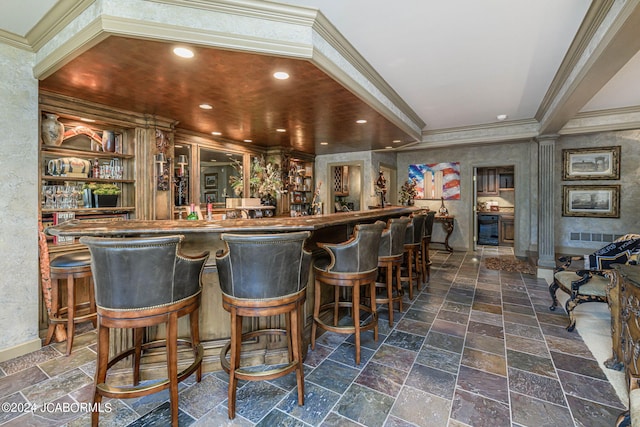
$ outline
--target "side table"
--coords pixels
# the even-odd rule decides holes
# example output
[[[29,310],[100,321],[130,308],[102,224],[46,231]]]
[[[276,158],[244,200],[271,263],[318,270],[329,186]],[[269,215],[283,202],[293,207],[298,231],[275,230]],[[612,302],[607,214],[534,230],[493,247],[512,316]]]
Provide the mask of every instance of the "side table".
[[[444,229],[446,234],[444,241],[442,242],[430,241],[431,244],[435,243],[439,244],[443,244],[445,248],[448,252],[453,252],[453,248],[449,244],[449,239],[454,229],[454,222],[455,216],[451,215],[435,215],[434,219],[438,222],[442,223]]]

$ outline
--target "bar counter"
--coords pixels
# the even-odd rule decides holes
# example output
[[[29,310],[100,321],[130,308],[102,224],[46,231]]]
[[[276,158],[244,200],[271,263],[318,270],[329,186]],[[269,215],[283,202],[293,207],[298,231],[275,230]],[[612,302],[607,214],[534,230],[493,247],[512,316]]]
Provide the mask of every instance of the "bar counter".
[[[222,307],[222,299],[215,262],[215,252],[225,246],[219,236],[223,233],[269,233],[303,231],[311,231],[311,236],[307,241],[307,249],[317,254],[322,253],[314,243],[319,242],[339,243],[347,240],[357,223],[369,223],[394,217],[406,216],[421,209],[414,207],[395,206],[364,211],[345,212],[311,216],[213,220],[138,220],[116,221],[74,221],[47,228],[46,232],[55,236],[82,236],[127,237],[177,234],[184,235],[183,252],[196,254],[206,250],[211,253],[202,278],[203,285],[200,315],[200,336],[205,352],[203,366],[206,371],[220,370],[220,350],[228,342],[230,335],[229,315]],[[243,347],[243,363],[253,364],[270,363],[286,360],[287,355],[286,340],[263,337]],[[313,277],[310,276],[303,316],[305,343],[309,342],[313,310]],[[114,352],[121,348],[132,337],[116,336],[112,340],[111,347]],[[152,356],[145,365],[148,376],[153,376],[154,365],[160,366],[163,362]],[[245,332],[264,325],[253,322],[264,322],[264,319],[246,319],[243,328]],[[163,336],[163,328],[148,328],[148,340]],[[188,337],[188,326],[186,321],[180,324],[179,335]],[[272,319],[268,327],[278,327],[284,319]]]
[[[276,217],[247,219],[203,220],[153,220],[99,221],[73,221],[47,228],[47,233],[57,236],[114,236],[184,234],[235,232],[264,233],[274,232],[315,231],[330,227],[346,225],[411,214],[420,209],[415,207],[396,206],[362,211],[344,212],[320,215],[292,217]]]

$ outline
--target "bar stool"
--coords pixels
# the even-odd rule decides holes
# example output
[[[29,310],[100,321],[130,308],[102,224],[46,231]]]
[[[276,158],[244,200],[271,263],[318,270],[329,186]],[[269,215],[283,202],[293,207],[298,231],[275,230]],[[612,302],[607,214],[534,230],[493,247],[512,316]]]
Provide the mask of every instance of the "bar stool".
[[[40,243],[40,257],[43,286],[43,295],[48,313],[48,329],[44,344],[45,346],[51,343],[58,325],[66,325],[66,356],[70,355],[72,349],[76,323],[91,321],[94,327],[97,327],[96,314],[96,307],[92,282],[91,257],[88,251],[71,252],[56,257],[49,262],[49,253],[44,232],[40,229],[39,233]],[[89,301],[78,305],[76,300],[77,288],[76,284],[79,279],[86,279]],[[61,284],[66,279],[66,306],[62,303]],[[64,335],[57,338],[63,339]]]
[[[227,244],[227,250],[216,253],[216,261],[223,301],[223,308],[231,314],[231,333],[230,342],[221,351],[220,356],[222,368],[229,374],[228,399],[228,419],[235,419],[237,380],[257,381],[275,379],[295,371],[298,391],[298,404],[302,406],[304,402],[304,385],[302,347],[302,306],[305,300],[311,262],[311,253],[304,249],[304,244],[310,233],[302,232],[250,235],[222,234],[221,239]],[[263,335],[275,335],[286,336],[287,340],[289,362],[286,366],[255,372],[240,367],[242,342]],[[285,315],[286,329],[269,328],[242,333],[242,317],[276,316]],[[230,360],[226,357],[230,350]]]
[[[409,297],[413,301],[413,284],[415,280],[417,290],[420,291],[421,278],[422,267],[420,257],[420,251],[422,243],[423,229],[427,215],[423,213],[415,214],[411,217],[411,222],[406,228],[404,247],[406,276],[402,276],[401,280],[408,283]]]
[[[94,382],[95,388],[93,401],[92,426],[97,426],[99,414],[97,410],[104,396],[118,399],[139,397],[169,389],[172,426],[178,426],[178,384],[196,371],[196,381],[201,381],[203,349],[199,339],[198,315],[201,297],[201,276],[209,252],[194,256],[188,256],[180,252],[180,246],[183,236],[162,236],[164,237],[121,238],[81,237],[80,242],[86,245],[91,252],[98,320],[97,362]],[[140,362],[142,350],[166,347],[167,378],[148,384],[140,385]],[[107,370],[121,360],[133,354],[133,385],[107,384]],[[124,328],[133,329],[133,345],[109,359],[110,328]],[[166,339],[143,343],[144,328],[161,324],[166,325]],[[178,373],[178,346],[188,347],[193,352],[193,363]],[[190,340],[178,339],[178,318],[189,315],[190,331]]]
[[[375,299],[375,303],[384,303],[388,304],[389,318],[389,326],[393,326],[393,305],[397,302],[399,307],[399,311],[402,312],[403,308],[402,300],[404,293],[401,282],[401,268],[404,252],[404,243],[406,230],[407,226],[411,220],[407,217],[388,219],[387,226],[383,231],[381,237],[378,255],[378,271],[385,272],[386,282],[376,282],[376,288],[383,288],[386,292],[386,298],[376,294]],[[394,293],[394,272],[395,274],[395,296]]]
[[[431,263],[429,251],[433,228],[435,215],[435,211],[426,211],[426,217],[424,227],[424,234],[422,238],[421,251],[420,256],[422,263],[422,274],[425,282],[430,282],[430,274],[432,262]]]
[[[360,331],[374,329],[374,340],[378,340],[378,318],[375,301],[371,297],[369,306],[362,304],[360,296],[360,286],[368,286],[369,295],[375,295],[375,284],[377,276],[378,254],[382,231],[385,227],[384,222],[377,222],[373,224],[357,224],[352,236],[348,241],[338,244],[318,243],[318,246],[328,252],[330,259],[320,258],[314,266],[315,283],[314,288],[315,293],[313,321],[311,336],[311,345],[314,350],[317,330],[318,327],[325,330],[345,334],[354,334],[356,351],[355,356],[355,364],[360,365]],[[352,309],[352,324],[338,326],[340,307],[348,307]],[[322,305],[322,284],[333,287],[333,301]],[[333,326],[322,320],[321,313],[329,309],[333,310]],[[340,289],[352,289],[351,299],[340,299]],[[360,311],[371,313],[370,319],[361,322]]]

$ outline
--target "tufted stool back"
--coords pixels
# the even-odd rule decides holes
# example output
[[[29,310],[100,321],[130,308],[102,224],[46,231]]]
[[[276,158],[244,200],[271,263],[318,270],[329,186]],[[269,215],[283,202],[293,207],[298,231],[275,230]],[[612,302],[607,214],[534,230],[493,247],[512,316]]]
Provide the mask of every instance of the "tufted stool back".
[[[94,279],[96,304],[100,307],[116,310],[141,309],[170,304],[193,295],[200,291],[200,275],[205,262],[195,263],[180,256],[178,250],[182,236],[164,236],[163,237],[123,238],[81,237],[81,243],[87,245],[94,260],[92,267]]]
[[[424,230],[425,222],[428,214],[423,213],[419,213],[421,214],[416,214],[411,218],[411,222],[407,228],[405,236],[405,244],[412,244],[416,245],[421,243],[424,234]]]
[[[331,259],[329,265],[316,264],[315,268],[321,269],[327,272],[334,273],[361,273],[377,270],[378,260],[378,254],[382,232],[385,227],[384,222],[379,221],[372,224],[357,224],[354,230],[353,235],[348,241],[338,244],[322,244],[322,246],[330,255]]]
[[[253,381],[273,380],[295,371],[299,406],[304,404],[304,380],[302,343],[303,317],[302,311],[309,277],[312,254],[304,249],[305,241],[310,235],[309,231],[300,232],[265,234],[222,234],[221,238],[228,248],[215,254],[222,297],[223,308],[230,313],[231,333],[229,343],[221,349],[220,357],[222,369],[229,374],[228,393],[228,419],[235,419],[238,380]],[[242,343],[262,335],[277,335],[287,338],[289,362],[284,366],[280,365],[266,369],[254,370],[241,367]],[[243,317],[270,317],[283,315],[284,325],[277,320],[270,321],[267,328],[259,327],[243,333]],[[265,365],[271,364],[264,360]]]
[[[388,222],[387,227],[382,234],[380,243],[378,256],[381,257],[395,256],[402,255],[404,251],[404,246],[406,229],[411,219],[407,217],[403,217],[401,218],[391,218]]]
[[[231,234],[222,234],[221,239],[227,244],[227,250],[221,254],[217,254],[216,260],[222,293],[235,298],[250,299],[263,299],[278,298],[297,293],[307,286],[311,259],[311,253],[303,249],[304,241],[311,234],[307,231],[279,234],[261,234],[253,235]]]

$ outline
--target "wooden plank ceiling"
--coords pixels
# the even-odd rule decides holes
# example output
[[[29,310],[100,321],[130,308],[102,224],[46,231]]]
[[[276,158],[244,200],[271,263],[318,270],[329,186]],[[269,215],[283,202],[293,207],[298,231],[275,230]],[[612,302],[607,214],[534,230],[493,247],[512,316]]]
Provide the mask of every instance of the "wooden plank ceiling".
[[[196,55],[190,59],[179,58],[172,53],[175,44],[116,36],[111,36],[80,55],[40,82],[41,89],[135,112],[178,120],[177,128],[209,135],[213,132],[220,132],[223,139],[238,141],[251,140],[251,144],[263,147],[282,147],[310,154],[322,154],[381,149],[391,146],[397,148],[413,141],[411,137],[309,61],[202,47],[191,47]],[[287,81],[272,78],[275,71],[286,71],[291,76]],[[203,103],[211,104],[212,110],[203,110],[198,106]],[[355,123],[360,119],[368,120],[366,124]]]

